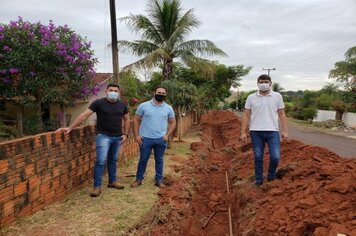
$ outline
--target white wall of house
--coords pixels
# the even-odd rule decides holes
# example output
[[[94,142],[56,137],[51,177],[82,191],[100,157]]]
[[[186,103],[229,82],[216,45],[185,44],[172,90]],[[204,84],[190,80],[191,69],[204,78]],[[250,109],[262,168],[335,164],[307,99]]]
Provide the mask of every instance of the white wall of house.
[[[105,93],[108,82],[106,81],[100,85],[101,89],[96,96],[92,96],[86,101],[80,101],[76,102],[74,106],[68,107],[65,108],[65,115],[69,114],[71,115],[70,124],[72,124],[75,119],[83,112],[88,108],[91,103],[97,99],[101,98],[106,97],[106,93]],[[96,124],[96,114],[94,113],[82,124],[83,126],[91,124]],[[60,105],[52,105],[50,110],[51,112],[51,117],[55,117],[59,112],[60,111],[59,106]]]
[[[313,119],[313,121],[318,122],[325,121],[331,119],[331,120],[335,120],[336,111],[318,110],[317,117]],[[345,124],[346,126],[351,127],[356,127],[356,113],[353,113],[347,112],[343,114],[342,120]]]

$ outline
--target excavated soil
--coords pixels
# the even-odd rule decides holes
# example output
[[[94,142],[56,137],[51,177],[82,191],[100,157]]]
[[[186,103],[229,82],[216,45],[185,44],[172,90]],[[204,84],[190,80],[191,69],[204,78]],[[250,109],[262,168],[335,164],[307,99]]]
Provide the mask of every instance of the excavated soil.
[[[240,120],[230,111],[213,111],[203,116],[200,129],[201,142],[191,144],[193,153],[187,162],[179,162],[173,169],[182,176],[171,181],[168,187],[160,191],[160,205],[168,207],[170,211],[167,219],[162,221],[152,229],[151,235],[186,235],[203,236],[238,235],[296,235],[316,235],[320,236],[341,234],[346,235],[356,235],[356,159],[345,159],[326,149],[305,144],[295,140],[281,143],[281,158],[276,180],[272,182],[265,182],[260,189],[254,186],[253,155],[251,144],[244,145],[238,141],[240,130]],[[266,148],[265,159],[265,173],[268,165],[268,148]],[[231,225],[229,221],[229,208],[231,213]]]

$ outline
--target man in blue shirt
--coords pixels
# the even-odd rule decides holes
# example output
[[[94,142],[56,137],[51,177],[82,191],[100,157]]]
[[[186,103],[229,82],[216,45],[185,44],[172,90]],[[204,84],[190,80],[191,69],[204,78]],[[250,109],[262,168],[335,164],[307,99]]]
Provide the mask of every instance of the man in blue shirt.
[[[173,132],[176,126],[175,114],[171,106],[164,102],[166,96],[167,90],[164,86],[157,86],[154,91],[154,97],[149,101],[147,101],[139,105],[134,118],[134,132],[136,141],[140,146],[140,158],[137,169],[136,180],[131,185],[131,187],[136,187],[142,184],[147,165],[152,149],[154,150],[155,164],[155,169],[156,173],[155,178],[155,185],[161,188],[165,186],[162,182],[163,176],[163,159],[165,150],[167,146],[167,142],[169,137]]]

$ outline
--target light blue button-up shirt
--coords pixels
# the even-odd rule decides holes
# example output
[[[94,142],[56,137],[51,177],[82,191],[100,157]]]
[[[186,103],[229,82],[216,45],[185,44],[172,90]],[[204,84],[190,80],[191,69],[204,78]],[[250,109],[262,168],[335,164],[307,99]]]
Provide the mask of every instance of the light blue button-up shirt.
[[[160,138],[164,136],[167,132],[168,124],[168,120],[174,118],[175,114],[171,106],[164,102],[160,105],[155,104],[152,99],[139,105],[135,114],[141,117],[141,124],[139,130],[140,136],[148,138]]]

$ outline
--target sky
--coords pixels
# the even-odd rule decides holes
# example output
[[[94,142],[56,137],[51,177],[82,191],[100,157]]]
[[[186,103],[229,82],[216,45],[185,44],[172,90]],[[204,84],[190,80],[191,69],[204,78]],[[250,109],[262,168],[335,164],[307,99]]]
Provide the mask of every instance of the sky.
[[[207,58],[229,66],[236,65],[252,66],[250,73],[242,78],[240,91],[246,91],[256,89],[256,79],[260,74],[269,73],[262,69],[275,68],[270,73],[273,82],[277,82],[286,90],[316,90],[335,80],[328,78],[329,71],[334,68],[335,62],[343,60],[345,51],[356,44],[356,0],[207,0],[181,0],[181,6],[184,11],[193,9],[201,24],[186,39],[207,39],[213,41],[216,45],[227,53],[228,57],[211,57]],[[0,0],[0,23],[7,23],[21,16],[25,21],[36,22],[40,21],[46,25],[50,19],[56,25],[62,25],[66,24],[79,34],[88,38],[100,63],[96,66],[97,72],[112,72],[111,48],[107,46],[111,43],[109,0]],[[116,14],[118,18],[134,14],[144,14],[149,0],[116,0]],[[131,33],[123,22],[118,22],[118,40],[131,40],[140,39],[139,35]],[[119,59],[120,68],[140,58],[119,52]],[[148,70],[140,73],[148,75],[150,71]]]

